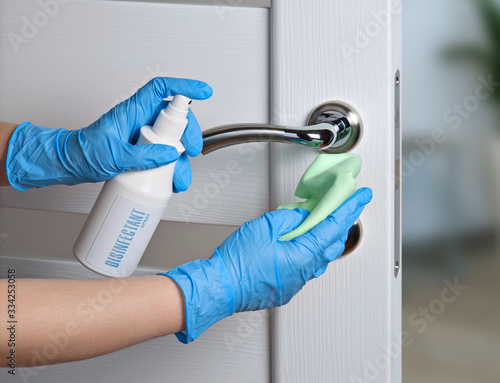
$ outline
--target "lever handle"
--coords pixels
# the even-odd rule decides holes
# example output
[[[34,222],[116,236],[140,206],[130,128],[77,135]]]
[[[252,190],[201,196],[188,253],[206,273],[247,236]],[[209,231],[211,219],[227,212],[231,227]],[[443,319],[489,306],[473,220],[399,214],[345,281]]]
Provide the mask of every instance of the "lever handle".
[[[252,142],[279,142],[297,144],[328,153],[337,153],[349,151],[358,143],[361,137],[363,128],[361,119],[356,111],[348,104],[338,101],[322,104],[312,112],[305,127],[295,127],[265,124],[231,124],[216,127],[203,132],[203,155],[221,148],[238,144]]]

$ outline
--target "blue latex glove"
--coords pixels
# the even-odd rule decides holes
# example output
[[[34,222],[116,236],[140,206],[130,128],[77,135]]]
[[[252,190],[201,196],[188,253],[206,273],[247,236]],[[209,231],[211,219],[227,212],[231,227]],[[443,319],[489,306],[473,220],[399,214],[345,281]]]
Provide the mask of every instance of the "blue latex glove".
[[[298,208],[293,210],[284,209],[268,213],[245,224],[226,239],[214,252],[210,259],[193,261],[162,274],[172,278],[183,290],[185,301],[186,330],[176,334],[181,343],[190,343],[215,322],[236,312],[262,309],[286,304],[311,279],[319,276],[326,270],[328,263],[342,254],[349,230],[361,213],[364,207],[372,199],[372,191],[368,188],[361,188],[331,215],[306,233],[287,242],[278,241],[279,237],[297,227],[309,214],[307,210]]]
[[[85,182],[98,182],[107,180],[124,171],[149,169],[168,164],[177,160],[173,180],[175,192],[186,190],[191,182],[191,174],[188,157],[200,154],[203,144],[201,130],[191,110],[188,115],[188,125],[182,137],[182,141],[186,151],[180,156],[175,148],[165,145],[134,145],[138,140],[141,126],[152,125],[160,111],[169,103],[163,99],[176,94],[199,100],[208,99],[212,94],[212,88],[202,81],[171,78],[155,78],[140,89],[132,97],[116,106],[91,125],[80,130],[51,129],[34,125],[29,122],[22,123],[14,132],[9,142],[7,161],[7,176],[11,185],[20,190],[60,184],[73,185]]]

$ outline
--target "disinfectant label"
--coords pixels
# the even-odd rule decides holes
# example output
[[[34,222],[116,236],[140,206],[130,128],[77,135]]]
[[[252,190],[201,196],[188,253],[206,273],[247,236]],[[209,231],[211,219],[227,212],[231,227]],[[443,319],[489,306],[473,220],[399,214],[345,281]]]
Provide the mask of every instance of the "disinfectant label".
[[[150,206],[139,203],[119,194],[116,198],[86,259],[88,263],[101,270],[119,276],[127,276],[134,272],[167,206]]]

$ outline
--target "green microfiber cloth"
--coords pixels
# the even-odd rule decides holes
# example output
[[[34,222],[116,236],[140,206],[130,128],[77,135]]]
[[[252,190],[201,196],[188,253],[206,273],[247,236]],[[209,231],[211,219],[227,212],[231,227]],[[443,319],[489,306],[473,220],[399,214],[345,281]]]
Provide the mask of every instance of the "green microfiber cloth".
[[[309,216],[295,229],[279,238],[282,241],[288,241],[308,231],[337,209],[343,202],[356,192],[356,184],[355,177],[359,174],[361,167],[361,159],[357,154],[344,153],[342,154],[322,154],[317,157],[304,173],[296,189],[295,196],[306,199],[306,201],[281,206],[277,209],[285,209],[303,208],[310,212]]]

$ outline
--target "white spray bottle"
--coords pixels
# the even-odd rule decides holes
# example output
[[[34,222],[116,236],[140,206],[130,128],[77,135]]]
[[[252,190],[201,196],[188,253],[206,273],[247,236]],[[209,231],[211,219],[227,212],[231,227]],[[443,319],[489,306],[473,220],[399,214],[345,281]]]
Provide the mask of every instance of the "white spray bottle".
[[[157,226],[165,211],[172,194],[172,185],[175,162],[158,168],[141,171],[129,171],[121,173],[105,183],[74,246],[73,250],[76,257],[83,265],[97,273],[110,277],[125,277],[131,275],[135,270]],[[180,140],[187,124],[187,115],[189,106],[192,100],[181,95],[176,95],[166,108],[160,112],[153,126],[145,126],[141,128],[141,134],[137,144],[163,144],[175,147],[180,154],[185,150]]]

